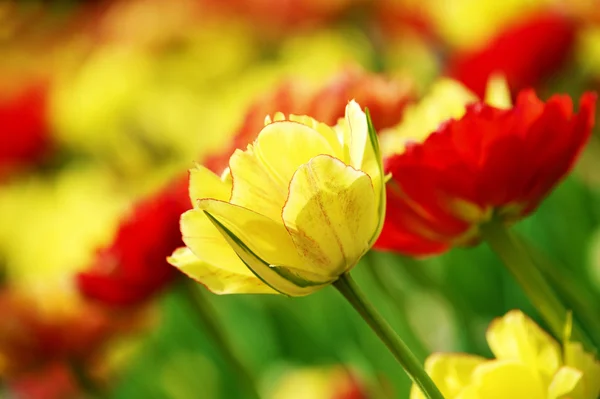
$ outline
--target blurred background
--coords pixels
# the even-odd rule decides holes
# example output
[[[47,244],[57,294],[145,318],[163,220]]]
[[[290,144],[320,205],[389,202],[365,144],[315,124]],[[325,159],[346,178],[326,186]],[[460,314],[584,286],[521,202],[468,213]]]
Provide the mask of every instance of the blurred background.
[[[334,124],[351,98],[370,108],[377,129],[393,128],[438,77],[454,77],[480,97],[490,74],[503,73],[513,92],[533,86],[543,99],[556,92],[567,92],[576,100],[583,91],[600,88],[600,3],[595,0],[140,0],[81,1],[0,1],[0,397],[42,399],[97,397],[124,398],[245,398],[226,360],[216,348],[179,273],[164,260],[181,242],[177,217],[191,206],[186,192],[187,170],[200,162],[220,173],[234,148],[242,148],[256,136],[265,116],[276,111],[308,115]],[[377,338],[331,287],[303,299],[254,295],[217,297],[198,285],[196,295],[209,304],[241,361],[253,372],[266,399],[336,399],[407,398],[411,382]],[[355,279],[421,360],[434,351],[460,351],[490,356],[484,333],[491,320],[516,307],[535,317],[532,307],[489,249],[484,245],[471,249],[458,249],[437,258],[417,260],[390,253],[370,253],[354,271]],[[600,141],[596,132],[572,175],[547,199],[537,213],[516,227],[586,290],[600,295]]]

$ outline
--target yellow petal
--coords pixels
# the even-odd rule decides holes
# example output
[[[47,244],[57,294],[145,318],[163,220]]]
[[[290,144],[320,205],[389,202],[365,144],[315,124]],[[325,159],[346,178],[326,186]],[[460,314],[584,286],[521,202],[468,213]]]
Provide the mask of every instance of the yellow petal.
[[[464,115],[467,104],[477,101],[477,97],[459,82],[449,79],[441,79],[433,85],[429,93],[419,102],[406,108],[401,123],[396,127],[381,133],[382,152],[384,157],[399,153],[403,153],[408,142],[423,142],[432,132],[436,131],[441,123],[452,118],[458,119]]]
[[[564,347],[564,358],[565,365],[576,369],[584,373],[572,396],[575,399],[596,399],[600,394],[600,363],[593,354],[585,352],[581,343],[567,342]]]
[[[201,209],[194,209],[186,212],[181,216],[181,230],[184,242],[189,249],[200,259],[204,262],[230,272],[250,276],[254,275],[247,268],[213,224],[207,217]]]
[[[347,143],[349,150],[350,160],[349,165],[361,171],[368,139],[368,129],[367,120],[365,114],[354,100],[351,100],[347,105],[345,111],[344,127],[342,127],[348,131],[348,137],[349,141]]]
[[[241,274],[233,273],[227,270],[219,268],[218,265],[211,265],[202,261],[198,258],[186,247],[176,249],[172,255],[167,258],[168,262],[193,279],[197,281],[215,294],[260,293],[276,294],[276,292],[253,275]]]
[[[231,184],[224,182],[221,178],[205,167],[201,165],[197,165],[196,168],[190,170],[189,187],[190,199],[192,204],[197,208],[197,200],[204,198],[213,198],[223,200],[229,200],[231,193]]]
[[[547,399],[547,393],[544,385],[535,371],[530,367],[520,362],[508,361],[489,361],[480,365],[474,369],[472,383],[459,394],[455,399]]]
[[[570,367],[561,367],[555,375],[548,389],[548,399],[559,399],[568,394],[571,394],[580,381],[582,377],[582,372]],[[590,397],[590,399],[597,398],[595,397]]]
[[[236,150],[230,159],[230,167],[233,183],[230,203],[249,209],[274,220],[279,220],[286,196],[288,185],[280,183],[269,172],[255,154],[253,149],[250,145],[247,151]]]
[[[288,117],[290,121],[298,122],[310,127],[315,130],[319,132],[327,141],[332,149],[336,157],[341,159],[344,155],[342,144],[339,139],[338,134],[333,128],[321,122],[316,121],[314,118],[304,115],[293,115],[293,114]]]
[[[366,146],[362,170],[370,176],[376,197],[376,206],[378,210],[379,223],[375,237],[375,241],[382,230],[385,217],[386,205],[386,198],[385,179],[381,153],[377,133],[373,125],[369,112],[367,110],[366,119],[367,117],[369,145]]]
[[[254,152],[268,171],[283,187],[287,188],[292,177],[299,166],[306,163],[312,158],[321,154],[336,155],[326,139],[317,131],[303,124],[296,122],[284,121],[270,124],[263,128],[254,144]]]
[[[202,200],[199,204],[214,225],[244,263],[257,277],[277,291],[286,295],[295,296],[307,295],[327,285],[333,281],[321,275],[317,275],[309,271],[304,271],[303,266],[295,247],[284,225],[248,209],[232,204],[215,200]]]
[[[548,383],[561,364],[561,351],[558,343],[534,322],[517,309],[507,313],[504,317],[494,320],[487,331],[486,338],[493,353],[499,360],[518,360],[540,371]]]
[[[425,369],[446,399],[451,399],[456,397],[470,382],[472,374],[475,368],[487,360],[478,356],[463,354],[440,354],[432,354],[425,362]],[[411,390],[410,399],[424,399],[426,398],[415,383]]]
[[[330,277],[334,278],[355,265],[359,259],[370,247],[377,229],[378,219],[375,196],[370,178],[364,173],[346,165],[338,159],[323,155],[316,157],[298,169],[291,182],[289,196],[283,211],[283,219],[305,264],[310,265],[312,270],[319,270]]]
[[[490,77],[487,84],[485,95],[485,102],[490,105],[494,107],[504,109],[508,109],[512,107],[512,102],[509,88],[505,77],[501,75],[495,74]]]

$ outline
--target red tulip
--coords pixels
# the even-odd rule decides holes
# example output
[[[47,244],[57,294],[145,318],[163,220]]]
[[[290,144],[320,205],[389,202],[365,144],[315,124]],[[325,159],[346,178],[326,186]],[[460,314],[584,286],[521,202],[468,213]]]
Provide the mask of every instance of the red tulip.
[[[449,62],[448,75],[460,81],[479,96],[483,97],[489,77],[493,74],[498,73],[506,77],[508,84],[515,92],[536,85],[559,69],[570,54],[575,42],[576,27],[573,21],[564,16],[553,13],[544,13],[530,18],[501,32],[484,46],[469,52],[460,52],[452,56]]]
[[[86,296],[109,305],[124,306],[141,304],[154,295],[173,280],[177,271],[166,262],[166,257],[170,255],[174,249],[182,245],[179,223],[179,215],[191,207],[187,191],[187,176],[176,181],[155,195],[146,198],[137,203],[132,213],[121,224],[111,245],[100,250],[92,267],[78,275],[77,279],[80,291]]]
[[[388,184],[387,197],[388,205],[385,224],[376,247],[414,255],[424,255],[442,252],[455,245],[471,245],[479,240],[479,225],[495,217],[510,225],[533,212],[559,181],[567,174],[590,135],[594,120],[596,95],[588,93],[581,97],[579,113],[574,113],[571,99],[564,95],[555,95],[545,103],[538,99],[533,91],[527,90],[519,94],[515,106],[504,111],[482,103],[469,104],[462,119],[446,121],[423,142],[410,144],[404,153],[393,156],[386,160],[386,171],[392,173],[392,179]]]
[[[47,84],[36,84],[24,87],[17,92],[0,98],[0,178],[14,169],[38,162],[46,153],[50,144],[46,113],[47,91]]]

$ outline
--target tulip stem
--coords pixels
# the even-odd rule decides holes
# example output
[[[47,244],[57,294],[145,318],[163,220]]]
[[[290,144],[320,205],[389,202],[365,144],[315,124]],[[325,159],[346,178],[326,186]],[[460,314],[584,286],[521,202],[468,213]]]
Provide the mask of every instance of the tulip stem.
[[[70,366],[71,373],[78,385],[78,387],[85,395],[96,399],[100,399],[105,397],[104,393],[89,374],[88,371],[82,363],[76,360],[72,359],[68,361],[69,368]]]
[[[535,264],[522,244],[516,239],[512,235],[500,221],[493,221],[481,226],[481,232],[484,239],[501,260],[523,290],[546,323],[555,337],[562,340],[564,336],[568,313],[567,309]],[[572,338],[591,348],[591,341],[583,332],[577,323],[573,319]]]
[[[592,340],[596,347],[600,349],[600,306],[600,302],[592,292],[587,287],[583,286],[570,274],[561,266],[554,263],[544,254],[523,238],[518,236],[515,236],[525,247],[539,269],[550,284],[562,299],[574,312],[575,316],[579,316],[581,323]]]
[[[366,299],[364,295],[359,289],[349,274],[345,273],[333,285],[345,298],[354,308],[388,348],[404,369],[412,380],[418,385],[425,396],[429,399],[443,399],[443,396],[417,359],[407,346],[391,327]]]
[[[250,372],[240,360],[231,344],[227,338],[225,332],[217,319],[215,310],[202,295],[199,291],[196,283],[191,280],[182,282],[184,289],[184,294],[198,319],[203,326],[207,335],[235,375],[241,388],[245,391],[247,399],[260,399],[259,391],[256,385],[255,380]]]

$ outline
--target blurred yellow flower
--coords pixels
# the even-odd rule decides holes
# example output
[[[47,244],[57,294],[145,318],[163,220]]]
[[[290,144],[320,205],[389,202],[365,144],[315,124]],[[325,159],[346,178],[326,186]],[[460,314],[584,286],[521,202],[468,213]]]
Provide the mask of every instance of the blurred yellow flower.
[[[446,399],[487,399],[500,398],[523,399],[556,399],[560,398],[579,399],[596,399],[600,393],[600,362],[591,354],[585,352],[580,343],[566,342],[562,351],[560,345],[550,336],[519,310],[514,310],[492,322],[487,333],[487,341],[496,358],[491,360],[468,354],[435,354],[429,357],[425,364],[426,370],[440,389]],[[417,387],[413,386],[410,399],[418,399],[425,398]]]
[[[449,79],[439,79],[431,88],[428,94],[417,103],[407,106],[402,119],[398,126],[381,131],[380,138],[383,157],[404,152],[406,142],[422,142],[433,132],[437,129],[442,121],[453,118],[457,119],[463,116],[466,110],[464,105],[477,101],[477,96],[471,92],[459,82]]]
[[[459,119],[466,113],[466,105],[479,101],[478,97],[459,82],[448,78],[441,78],[434,83],[427,94],[419,102],[407,106],[401,121],[397,126],[381,131],[379,136],[380,138],[382,154],[384,158],[391,155],[404,153],[406,143],[413,142],[420,143],[439,128],[440,124],[449,119]],[[496,75],[491,77],[487,85],[485,103],[498,108],[509,108],[511,104],[510,93],[505,79],[501,76]]]
[[[168,261],[216,293],[280,293],[292,296],[307,295],[337,280],[340,275],[350,270],[373,244],[381,231],[385,209],[385,194],[381,158],[375,131],[358,104],[352,100],[346,108],[346,116],[333,128],[306,116],[290,116],[287,121],[282,113],[276,114],[274,123],[269,119],[253,144],[245,151],[237,150],[230,159],[228,168],[220,178],[201,165],[192,170],[190,180],[190,196],[195,208],[183,214],[181,224],[183,239],[187,247],[178,249]]]
[[[115,188],[113,180],[107,172],[99,168],[77,166],[64,170],[53,179],[38,177],[24,179],[3,187],[0,194],[0,255],[5,262],[7,283],[37,300],[40,307],[49,311],[67,311],[76,306],[77,291],[72,281],[75,272],[90,262],[98,248],[111,240],[120,216],[129,201]]]
[[[450,45],[461,48],[475,48],[485,43],[501,29],[537,11],[552,8],[554,0],[458,0],[443,2],[429,0],[421,3],[434,22],[437,31]],[[413,0],[407,2],[415,2]]]
[[[346,398],[363,399],[367,398],[367,390],[360,382],[356,375],[342,366],[322,366],[318,367],[309,367],[288,369],[284,370],[278,378],[275,378],[275,382],[267,392],[265,397],[269,399],[325,399]]]

